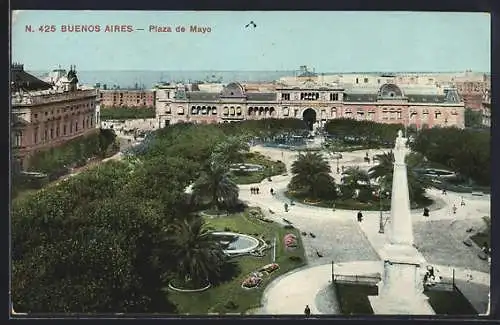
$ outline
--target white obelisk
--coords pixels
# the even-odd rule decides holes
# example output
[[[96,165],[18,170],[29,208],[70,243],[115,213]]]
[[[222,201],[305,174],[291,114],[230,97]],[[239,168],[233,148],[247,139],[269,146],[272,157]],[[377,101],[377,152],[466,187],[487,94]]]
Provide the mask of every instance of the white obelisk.
[[[375,314],[398,315],[430,315],[435,314],[432,308],[427,302],[427,298],[423,293],[423,280],[420,267],[425,261],[423,257],[413,245],[414,241],[410,205],[407,174],[405,159],[407,152],[406,143],[407,139],[403,137],[401,129],[396,140],[394,151],[394,162],[391,203],[391,215],[388,242],[380,254],[384,262],[384,273],[381,281],[378,285],[379,289],[378,296],[369,297],[373,309]]]

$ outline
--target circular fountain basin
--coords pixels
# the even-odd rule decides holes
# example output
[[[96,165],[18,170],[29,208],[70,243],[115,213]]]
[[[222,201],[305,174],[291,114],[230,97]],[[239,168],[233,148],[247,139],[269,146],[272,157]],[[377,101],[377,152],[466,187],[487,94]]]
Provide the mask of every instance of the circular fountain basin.
[[[245,163],[241,163],[239,164],[233,164],[230,166],[230,170],[233,171],[252,172],[259,172],[265,169],[264,168],[264,167],[260,165],[256,164]]]
[[[214,232],[211,234],[216,235],[225,236],[231,236],[236,237],[236,240],[229,242],[229,247],[223,252],[229,255],[233,255],[249,253],[253,251],[258,248],[260,244],[259,240],[253,237],[248,235],[231,232]],[[226,243],[228,242],[223,242]]]

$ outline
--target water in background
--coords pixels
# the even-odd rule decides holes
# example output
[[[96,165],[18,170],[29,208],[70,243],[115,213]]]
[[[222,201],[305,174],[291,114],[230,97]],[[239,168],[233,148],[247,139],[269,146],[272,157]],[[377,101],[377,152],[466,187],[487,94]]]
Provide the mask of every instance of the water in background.
[[[133,87],[137,84],[140,87],[151,88],[156,84],[160,82],[179,82],[184,83],[198,81],[208,81],[225,83],[234,82],[258,82],[256,81],[270,82],[286,76],[292,76],[297,73],[294,71],[77,71],[80,84],[91,85],[98,83],[102,85],[106,84],[109,89],[116,85],[122,88]],[[39,78],[45,77],[49,71],[28,71]]]

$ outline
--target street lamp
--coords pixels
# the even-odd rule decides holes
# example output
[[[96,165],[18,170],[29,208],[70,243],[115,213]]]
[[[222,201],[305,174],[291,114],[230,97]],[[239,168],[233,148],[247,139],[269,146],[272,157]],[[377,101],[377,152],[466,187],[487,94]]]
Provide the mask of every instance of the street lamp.
[[[385,231],[385,224],[383,216],[382,205],[382,195],[384,194],[382,190],[382,187],[380,187],[379,192],[379,207],[380,211],[379,220],[379,233],[383,234]],[[388,191],[387,194],[388,196]]]

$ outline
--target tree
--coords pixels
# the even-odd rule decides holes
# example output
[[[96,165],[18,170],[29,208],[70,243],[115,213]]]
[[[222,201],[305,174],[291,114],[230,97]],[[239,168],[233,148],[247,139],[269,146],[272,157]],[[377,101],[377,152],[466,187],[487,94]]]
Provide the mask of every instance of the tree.
[[[246,143],[242,137],[235,136],[231,136],[215,145],[214,149],[211,156],[213,161],[215,161],[219,164],[224,165],[229,165],[232,163],[237,163],[243,161],[243,153],[248,152],[250,148],[247,142]]]
[[[320,198],[325,199],[333,199],[336,193],[334,179],[330,174],[331,170],[328,163],[319,152],[308,152],[305,154],[300,154],[297,160],[292,165],[292,172],[293,176],[288,186],[290,190],[299,190],[304,192],[312,198],[316,199]]]
[[[193,186],[193,196],[199,200],[201,200],[208,197],[210,206],[220,210],[223,206],[227,208],[233,207],[238,203],[239,189],[236,183],[230,179],[228,167],[215,161],[211,161],[208,167],[204,170],[199,178],[195,182]]]
[[[416,169],[422,165],[423,161],[423,157],[414,153],[411,153],[405,157],[407,168],[407,174],[410,202],[420,202],[424,197],[426,184],[421,181],[416,173]],[[378,164],[372,167],[368,171],[370,178],[375,179],[383,190],[389,190],[392,186],[392,182],[394,162],[394,155],[392,151],[377,156],[378,160]]]
[[[464,114],[464,121],[465,127],[469,127],[476,128],[482,127],[482,115],[481,111],[475,111],[470,108],[466,108]]]
[[[343,173],[343,183],[354,188],[359,188],[361,183],[365,183],[365,186],[370,186],[370,178],[368,172],[362,169],[358,166],[354,167],[348,167]]]
[[[194,217],[190,219],[177,220],[174,224],[169,227],[170,239],[170,245],[172,248],[173,257],[176,262],[175,271],[179,279],[183,279],[184,283],[190,282],[199,287],[205,285],[207,280],[217,280],[221,273],[222,268],[226,260],[226,256],[224,252],[224,247],[218,238],[212,234],[201,217]]]
[[[168,251],[164,241],[166,224],[155,205],[143,200],[119,196],[111,199],[96,200],[89,204],[78,207],[62,221],[54,218],[46,220],[46,227],[34,227],[38,224],[33,221],[31,231],[38,235],[38,242],[34,245],[26,246],[22,255],[17,255],[13,262],[12,288],[14,309],[19,312],[81,312],[85,313],[106,312],[172,312],[176,309],[167,299],[166,294],[160,290],[164,286],[163,273],[172,269],[174,263],[169,258],[157,259],[158,252]],[[18,233],[23,230],[18,223],[13,223],[13,232]],[[56,236],[47,232],[47,229],[56,229],[60,233]],[[162,264],[153,262],[163,260]]]

